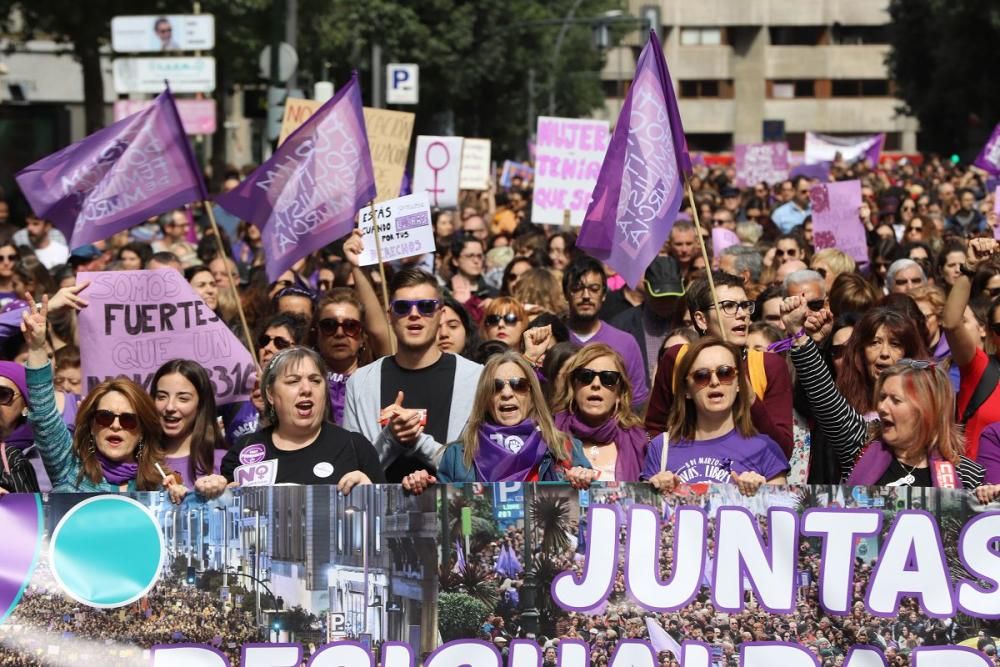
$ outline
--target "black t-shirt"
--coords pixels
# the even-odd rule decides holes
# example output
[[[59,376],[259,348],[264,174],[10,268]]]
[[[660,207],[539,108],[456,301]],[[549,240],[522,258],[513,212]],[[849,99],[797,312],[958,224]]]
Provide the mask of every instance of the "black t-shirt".
[[[439,360],[429,366],[417,370],[403,369],[391,355],[384,360],[381,369],[381,405],[385,407],[394,403],[399,391],[404,391],[403,407],[409,409],[425,409],[427,413],[427,422],[423,431],[440,443],[448,443],[448,430],[457,364],[455,354],[443,353]],[[417,470],[428,469],[428,465],[423,461],[409,457],[399,457],[389,465],[385,472],[387,480],[391,483],[400,482],[404,476]],[[476,387],[466,387],[459,390],[474,392]]]
[[[884,486],[901,479],[911,472],[909,467],[903,467],[898,460],[894,459],[880,479],[877,485]],[[933,487],[930,468],[926,467],[911,470],[915,481],[908,486],[918,487]]]
[[[234,481],[234,471],[238,466],[266,461],[276,461],[277,469],[275,484],[327,484],[336,485],[345,474],[359,469],[374,483],[385,483],[385,478],[374,446],[360,434],[348,431],[331,423],[324,423],[318,436],[312,443],[301,449],[293,451],[280,450],[274,446],[272,435],[274,429],[266,428],[241,438],[226,454],[221,465],[221,473],[228,481]]]

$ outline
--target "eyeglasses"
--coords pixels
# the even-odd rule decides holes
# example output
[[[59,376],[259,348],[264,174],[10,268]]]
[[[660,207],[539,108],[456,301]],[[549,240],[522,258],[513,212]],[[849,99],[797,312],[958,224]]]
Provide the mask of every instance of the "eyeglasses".
[[[484,254],[480,253],[463,253],[458,256],[463,259],[482,261],[484,258]]]
[[[698,369],[689,374],[688,378],[692,385],[698,390],[705,388],[710,384],[713,375],[717,378],[720,384],[727,385],[731,385],[736,379],[738,371],[736,367],[728,365],[721,365],[714,369],[708,369],[706,368]]]
[[[0,261],[15,263],[19,259],[19,255],[15,254],[4,254],[0,256]]]
[[[846,346],[845,344],[834,344],[836,345],[831,345],[829,349],[831,358],[834,359],[839,359],[843,356]]]
[[[332,318],[324,318],[318,321],[318,327],[321,333],[326,336],[332,336],[336,334],[338,330],[343,329],[344,334],[348,337],[353,338],[357,338],[361,333],[363,329],[362,323],[358,319],[348,318],[343,320],[339,320]]]
[[[505,322],[508,326],[512,326],[518,322],[519,320],[518,316],[514,313],[509,313],[505,315],[492,314],[485,317],[484,321],[485,327],[493,327],[498,326],[501,321]]]
[[[122,429],[129,431],[133,431],[137,429],[139,424],[137,414],[128,412],[118,413],[107,410],[97,410],[94,414],[94,422],[102,428],[108,428],[112,426],[116,419],[117,419]]]
[[[723,300],[719,302],[719,306],[723,313],[728,316],[735,316],[740,308],[741,309],[750,316],[755,312],[756,305],[754,301],[748,300],[743,301]]]
[[[573,373],[572,378],[578,385],[585,386],[591,385],[595,377],[599,378],[601,385],[608,389],[612,389],[618,386],[621,381],[621,373],[617,371],[606,370],[602,371],[597,371],[584,367],[576,369]]]
[[[12,388],[4,386],[0,386],[0,406],[10,406],[16,398],[20,394]]]
[[[527,394],[530,390],[530,381],[526,378],[521,377],[519,378],[510,378],[508,379],[494,378],[494,393],[500,393],[503,391],[504,387],[509,385],[512,391],[519,394]]]
[[[283,350],[293,345],[293,343],[285,338],[280,336],[275,336],[273,337],[266,334],[262,334],[257,338],[258,348],[264,348],[272,342],[274,343],[274,347],[278,350]]]
[[[806,302],[806,305],[809,310],[813,312],[817,312],[821,311],[824,307],[826,303],[826,299],[814,299]]]
[[[570,292],[573,294],[577,294],[581,293],[585,290],[594,295],[596,295],[602,292],[605,287],[601,284],[595,283],[585,284],[581,283],[570,287]]]
[[[399,299],[392,301],[390,305],[392,313],[398,317],[403,317],[408,316],[415,307],[421,317],[431,317],[437,312],[440,307],[440,299],[434,299],[406,300]]]

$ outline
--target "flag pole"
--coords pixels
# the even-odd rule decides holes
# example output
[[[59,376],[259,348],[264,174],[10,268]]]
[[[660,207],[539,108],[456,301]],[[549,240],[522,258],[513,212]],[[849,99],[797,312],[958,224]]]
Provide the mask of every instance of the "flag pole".
[[[211,227],[216,238],[219,252],[224,261],[226,273],[227,273],[230,291],[235,300],[242,328],[259,375],[261,369],[256,348],[249,329],[240,297],[230,271],[230,259],[225,249],[221,235],[214,216],[211,202],[205,199],[202,203],[208,216]]]
[[[376,215],[375,202],[373,198],[369,204],[375,242],[376,254],[381,281],[381,289],[383,300],[383,314],[386,320],[390,341],[392,354],[396,354],[396,341],[388,315],[389,301],[387,281],[384,267],[379,230]]]
[[[716,292],[712,271],[712,267],[711,263],[704,240],[698,212],[689,179],[685,175],[685,186],[691,207],[691,213],[696,229],[696,233],[699,243],[701,251],[706,267],[706,273],[713,303],[719,323],[719,329],[724,342],[728,342],[726,330],[723,324],[723,315]]]

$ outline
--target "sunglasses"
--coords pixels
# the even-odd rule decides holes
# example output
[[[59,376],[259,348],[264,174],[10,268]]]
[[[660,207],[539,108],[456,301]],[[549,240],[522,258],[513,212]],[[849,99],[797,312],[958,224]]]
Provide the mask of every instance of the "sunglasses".
[[[509,313],[503,316],[496,314],[485,316],[484,323],[486,327],[493,327],[498,326],[501,321],[505,322],[508,326],[512,326],[520,320],[517,315],[513,313]]]
[[[832,359],[838,359],[842,358],[845,350],[846,346],[845,344],[837,344],[835,345],[831,345],[829,349],[830,351],[830,355]]]
[[[717,218],[712,220],[713,226],[718,227],[722,226],[730,221],[727,219],[719,219]]]
[[[916,370],[922,370],[935,369],[937,365],[936,361],[920,360],[905,358],[900,360],[896,363],[902,366]]]
[[[333,318],[324,318],[318,321],[318,327],[321,333],[326,336],[332,336],[336,334],[339,329],[343,329],[344,334],[348,337],[353,338],[357,338],[361,333],[363,329],[362,323],[358,319],[349,318],[342,320],[337,320]]]
[[[19,257],[17,254],[4,254],[0,256],[0,261],[10,262],[13,263],[17,261]]]
[[[791,257],[794,257],[798,255],[798,249],[775,249],[775,257],[782,257],[786,255],[786,254]]]
[[[584,386],[588,386],[592,384],[595,377],[599,378],[601,385],[608,389],[612,389],[618,386],[621,381],[621,373],[617,371],[606,370],[602,371],[597,371],[582,367],[575,370],[572,376],[574,381],[579,385]]]
[[[807,307],[810,311],[815,312],[821,311],[824,307],[826,302],[825,299],[814,299],[806,302]]]
[[[0,386],[0,406],[10,406],[19,394],[17,391],[12,388],[4,386]]]
[[[530,383],[528,379],[523,377],[521,378],[510,378],[508,379],[494,378],[494,393],[500,393],[503,391],[504,387],[509,385],[512,391],[519,394],[527,394],[530,390]]]
[[[692,385],[698,390],[705,388],[710,384],[713,375],[717,378],[720,384],[726,385],[730,385],[736,380],[737,374],[737,368],[729,365],[721,365],[714,369],[698,369],[689,374],[688,378]]]
[[[139,424],[137,414],[128,412],[118,413],[107,410],[97,410],[94,414],[94,422],[102,428],[107,428],[111,427],[116,419],[117,419],[122,429],[129,431],[133,431],[137,429]]]
[[[391,302],[390,306],[392,313],[398,317],[403,317],[408,316],[415,307],[419,314],[424,317],[431,317],[440,309],[440,299],[421,299],[419,300],[395,300]]]
[[[276,349],[280,351],[292,346],[292,342],[280,336],[275,336],[273,337],[266,334],[261,334],[257,340],[258,348],[264,348],[272,342],[273,342]]]

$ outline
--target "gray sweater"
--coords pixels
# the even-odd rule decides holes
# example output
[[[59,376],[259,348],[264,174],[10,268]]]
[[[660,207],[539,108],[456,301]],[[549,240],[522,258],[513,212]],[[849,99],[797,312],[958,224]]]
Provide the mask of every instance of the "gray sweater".
[[[437,442],[431,435],[423,432],[412,446],[406,446],[396,441],[389,426],[380,427],[379,416],[383,407],[381,403],[381,383],[383,358],[359,369],[353,373],[347,383],[343,421],[344,428],[361,434],[375,445],[382,467],[386,470],[399,456],[412,456],[435,468],[439,463],[447,443],[457,441],[470,415],[476,390],[483,367],[457,355],[455,378],[448,426],[447,439],[444,443]],[[431,392],[435,388],[427,387]]]

